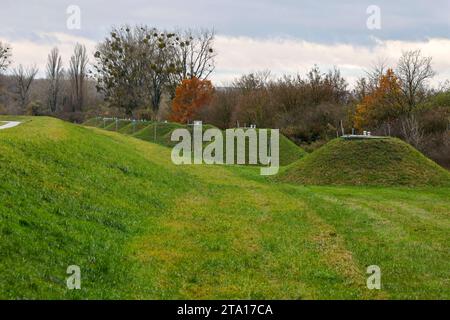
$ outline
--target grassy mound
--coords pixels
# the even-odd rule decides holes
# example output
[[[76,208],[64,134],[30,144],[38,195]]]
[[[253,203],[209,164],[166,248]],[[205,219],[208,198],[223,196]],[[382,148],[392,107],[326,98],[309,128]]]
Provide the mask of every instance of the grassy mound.
[[[136,133],[144,128],[148,126],[153,122],[150,121],[134,121],[136,122],[132,122],[125,126],[118,130],[120,131],[117,131],[123,134],[132,135]]]
[[[181,128],[185,128],[192,132],[193,127],[176,123],[168,122],[167,123],[161,122],[138,121],[134,124],[129,121],[119,121],[118,125],[112,120],[106,120],[106,124],[101,120],[94,118],[86,121],[83,125],[96,127],[112,131],[117,131],[121,133],[131,135],[136,138],[168,147],[173,147],[178,143],[170,140],[173,130]],[[282,134],[280,134],[279,146],[280,166],[286,166],[298,160],[304,156],[306,152]],[[203,132],[215,126],[205,124],[202,126]],[[246,143],[246,150],[248,150],[248,146]],[[208,144],[206,141],[204,147]],[[245,159],[248,159],[247,154]],[[225,149],[224,151],[224,158],[225,156]]]
[[[173,130],[181,128],[186,128],[186,126],[176,123],[152,123],[141,130],[132,135],[139,139],[151,142],[162,145],[168,147],[172,147],[178,143],[171,141],[171,135]]]
[[[178,143],[171,141],[171,135],[174,129],[185,128],[192,132],[192,126],[187,126],[175,123],[155,123],[150,125],[133,135],[133,136],[137,138],[169,147],[172,147]],[[280,133],[279,147],[280,165],[283,166],[287,165],[303,157],[306,153],[305,151],[296,145],[285,136]],[[211,128],[215,128],[214,126],[208,125],[203,125],[202,129],[205,131]],[[224,147],[226,142],[225,136],[225,132],[223,132],[224,140]],[[248,144],[246,139],[246,150],[248,150]],[[208,143],[209,142],[204,142],[204,148]],[[226,155],[226,153],[224,149],[224,159]],[[246,155],[246,162],[248,159],[248,155]],[[235,155],[237,153],[235,149]]]
[[[298,146],[288,138],[282,134],[280,133],[279,145],[280,151],[280,165],[283,166],[288,165],[302,158],[307,154],[302,148]]]
[[[91,118],[82,123],[84,126],[88,126],[101,128],[110,131],[120,131],[127,127],[131,124],[131,120],[124,120],[120,119],[116,121],[117,120],[111,119],[103,119],[99,117],[94,117],[96,118]]]
[[[131,124],[131,121],[129,120],[116,120],[118,121],[114,121],[104,128],[105,130],[112,131],[119,131],[125,127],[126,127]]]
[[[393,138],[381,139],[345,140],[340,138],[332,141],[290,166],[277,178],[282,181],[301,184],[326,185],[348,185],[401,186],[450,185],[450,173],[433,162],[411,146],[398,139]]]

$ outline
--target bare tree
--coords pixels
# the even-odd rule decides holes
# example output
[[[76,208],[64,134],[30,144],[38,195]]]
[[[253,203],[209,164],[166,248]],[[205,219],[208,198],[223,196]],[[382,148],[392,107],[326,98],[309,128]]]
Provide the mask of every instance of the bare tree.
[[[213,48],[213,44],[215,35],[214,30],[202,30],[198,31],[188,30],[178,34],[177,38],[180,42],[180,45],[176,47],[175,56],[176,64],[179,68],[176,73],[172,74],[170,88],[171,94],[174,94],[176,86],[181,83],[184,79],[197,78],[203,80],[208,78],[215,68],[215,61],[214,61],[216,54]]]
[[[79,111],[83,110],[84,98],[85,92],[84,91],[85,81],[87,73],[87,69],[88,59],[85,46],[77,43],[74,48],[74,52],[70,60],[69,75],[71,86],[72,112]]]
[[[201,79],[207,79],[208,77],[213,71],[215,67],[214,60],[216,54],[212,47],[214,39],[214,30],[204,30],[196,32],[188,29],[182,36],[184,39],[184,45],[179,46],[178,58],[180,61],[181,70],[178,74],[181,80],[195,77]]]
[[[48,93],[48,103],[49,109],[53,112],[57,111],[58,103],[60,98],[61,84],[62,79],[63,75],[62,60],[58,48],[54,47],[48,56],[47,69],[47,78],[49,82]]]
[[[401,128],[402,134],[405,140],[416,148],[421,149],[424,136],[423,130],[420,127],[420,125],[415,116],[413,114],[405,116],[401,120]]]
[[[408,114],[414,110],[418,103],[422,102],[425,96],[425,86],[427,81],[435,75],[431,65],[432,57],[423,57],[420,50],[416,50],[412,51],[408,51],[404,52],[399,60],[396,73],[401,82],[401,89],[405,99],[405,108]]]
[[[232,86],[233,87],[243,92],[248,92],[254,90],[262,89],[266,88],[269,82],[271,75],[269,70],[262,70],[251,73],[243,75],[233,81]]]
[[[379,57],[376,61],[372,63],[370,70],[365,71],[367,78],[367,85],[370,90],[370,91],[374,91],[378,86],[380,78],[385,74],[388,68],[388,66],[387,59],[383,57]]]
[[[11,61],[10,59],[11,55],[11,48],[7,45],[0,42],[0,73],[6,70],[6,68],[10,65]]]
[[[29,67],[25,68],[21,65],[20,65],[13,70],[13,75],[16,86],[17,94],[18,98],[19,106],[23,112],[28,104],[29,102],[29,94],[31,85],[35,77],[39,70],[34,66]]]

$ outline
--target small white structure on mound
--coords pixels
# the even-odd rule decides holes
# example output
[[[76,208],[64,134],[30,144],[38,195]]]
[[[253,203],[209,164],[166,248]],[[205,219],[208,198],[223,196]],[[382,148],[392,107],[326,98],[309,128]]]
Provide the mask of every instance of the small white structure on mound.
[[[0,126],[0,130],[11,128],[16,126],[20,124],[22,122],[14,121],[0,121],[0,123],[2,122],[6,122],[6,124]]]
[[[341,138],[348,140],[367,139],[386,139],[390,137],[384,136],[373,136],[368,132],[364,131],[364,134],[360,135],[354,134],[342,135]]]

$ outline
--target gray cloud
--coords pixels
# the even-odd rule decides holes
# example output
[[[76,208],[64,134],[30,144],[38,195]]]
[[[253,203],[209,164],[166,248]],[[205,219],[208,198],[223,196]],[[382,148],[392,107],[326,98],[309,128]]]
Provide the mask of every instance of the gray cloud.
[[[324,43],[347,43],[370,44],[371,35],[386,40],[421,40],[434,37],[448,37],[450,24],[449,19],[450,5],[448,0],[426,1],[375,1],[371,0],[355,1],[296,1],[292,0],[272,1],[266,0],[228,1],[220,0],[210,1],[204,0],[190,1],[174,0],[170,1],[156,0],[100,1],[76,0],[65,1],[46,0],[36,1],[6,0],[0,12],[0,32],[4,35],[27,38],[32,37],[33,32],[39,31],[52,32],[66,32],[66,9],[70,4],[78,5],[82,11],[82,30],[70,32],[75,35],[97,40],[101,39],[112,25],[142,23],[158,27],[170,29],[177,27],[200,27],[215,28],[219,34],[234,36],[265,37],[279,36],[300,38],[309,41]],[[366,8],[373,4],[381,7],[382,30],[369,31],[366,27]]]
[[[144,24],[166,29],[185,28],[214,28],[218,36],[216,44],[219,53],[217,68],[212,78],[217,82],[226,81],[243,73],[260,69],[271,69],[275,74],[303,72],[314,63],[327,68],[337,65],[350,80],[354,79],[380,55],[396,60],[403,50],[414,48],[424,49],[424,53],[433,57],[439,75],[434,83],[450,78],[450,66],[447,59],[450,54],[449,23],[450,0],[424,1],[376,1],[372,0],[352,1],[309,1],[287,0],[278,1],[260,0],[232,1],[218,0],[169,1],[157,0],[148,1],[142,0],[112,1],[100,0],[42,0],[38,1],[2,0],[2,9],[0,13],[0,41],[8,41],[13,47],[13,58],[16,64],[37,64],[41,69],[41,77],[47,55],[53,46],[59,46],[65,61],[69,59],[75,41],[84,43],[92,54],[97,42],[105,37],[112,25],[131,24]],[[367,15],[366,10],[369,5],[378,5],[381,10],[381,30],[369,30],[366,26]],[[81,10],[81,30],[67,30],[66,23],[68,16],[66,11],[69,5],[78,5]]]

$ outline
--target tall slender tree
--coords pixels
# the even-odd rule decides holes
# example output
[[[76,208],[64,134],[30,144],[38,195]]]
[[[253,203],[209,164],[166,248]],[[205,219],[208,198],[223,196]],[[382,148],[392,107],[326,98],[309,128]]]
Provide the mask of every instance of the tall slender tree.
[[[61,81],[63,76],[63,72],[62,61],[58,48],[54,47],[48,56],[47,68],[46,72],[48,81],[48,96],[47,100],[48,106],[51,112],[56,112],[60,98],[61,90]]]
[[[85,81],[87,74],[87,69],[88,59],[85,46],[78,43],[74,47],[74,52],[70,60],[69,75],[71,87],[72,111],[82,111],[84,105],[85,93]]]

